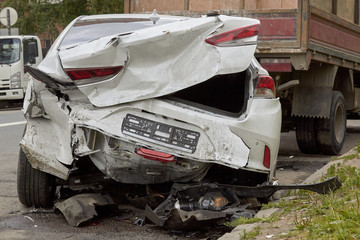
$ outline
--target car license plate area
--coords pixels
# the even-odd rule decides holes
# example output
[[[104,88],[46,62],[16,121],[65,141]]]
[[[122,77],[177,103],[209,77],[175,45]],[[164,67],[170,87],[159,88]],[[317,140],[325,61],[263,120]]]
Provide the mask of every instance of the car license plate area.
[[[122,133],[137,138],[169,147],[179,150],[191,153],[195,152],[199,137],[200,137],[200,133],[193,131],[169,125],[164,124],[154,121],[150,120],[130,114],[127,114],[123,122],[122,127]]]

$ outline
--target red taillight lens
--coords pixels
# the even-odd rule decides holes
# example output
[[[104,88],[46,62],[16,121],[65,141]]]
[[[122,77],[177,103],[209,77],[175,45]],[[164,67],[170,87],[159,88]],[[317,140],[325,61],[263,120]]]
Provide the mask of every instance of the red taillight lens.
[[[107,67],[95,68],[75,69],[64,69],[67,74],[73,81],[77,81],[87,79],[91,81],[92,80],[96,79],[101,81],[102,80],[108,79],[114,76],[118,73],[119,73],[122,68],[122,66],[118,66],[114,67]]]
[[[270,76],[264,75],[260,75],[258,78],[256,87],[255,92],[255,97],[262,97],[269,98],[273,98],[276,96],[275,85],[275,84],[273,80]]]
[[[253,25],[245,27],[232,30],[206,39],[205,41],[210,44],[217,46],[231,46],[242,45],[249,44],[244,41],[237,41],[247,38],[256,36],[259,34],[260,24],[255,24],[257,25]]]
[[[136,151],[136,153],[139,155],[147,159],[152,160],[158,161],[163,163],[172,162],[176,162],[175,158],[173,155],[156,151],[148,149],[141,148]]]
[[[266,168],[270,168],[270,151],[269,147],[265,145],[264,155],[263,164]]]

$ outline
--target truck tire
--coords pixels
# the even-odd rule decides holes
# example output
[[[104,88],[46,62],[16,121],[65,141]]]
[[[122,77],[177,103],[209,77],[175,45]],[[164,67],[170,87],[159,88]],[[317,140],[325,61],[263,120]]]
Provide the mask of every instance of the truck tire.
[[[55,193],[55,187],[53,184],[53,176],[39,170],[32,168],[22,149],[20,147],[18,164],[17,181],[17,189],[19,201],[24,205],[28,207],[32,206],[45,208],[52,207]]]
[[[346,114],[345,103],[344,98],[341,92],[337,91],[332,91],[332,100],[330,108],[330,118],[328,119],[322,118],[317,120],[317,139],[321,152],[328,155],[335,155],[339,154],[343,146],[345,137],[346,127]]]
[[[308,154],[316,154],[320,152],[316,136],[316,126],[315,128],[316,121],[314,118],[304,117],[297,117],[296,120],[296,136],[297,144],[301,152]]]

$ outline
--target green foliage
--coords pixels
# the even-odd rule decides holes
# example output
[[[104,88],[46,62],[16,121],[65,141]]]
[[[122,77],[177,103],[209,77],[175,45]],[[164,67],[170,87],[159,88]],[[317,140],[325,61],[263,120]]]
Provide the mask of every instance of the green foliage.
[[[251,239],[253,239],[260,234],[260,229],[259,227],[255,227],[254,230],[250,231],[248,231],[244,230],[242,234],[240,234],[240,239],[246,240]]]
[[[264,219],[260,218],[246,219],[239,219],[232,222],[227,225],[235,227],[240,224],[268,222],[273,223],[282,218],[288,219],[293,222],[295,228],[286,234],[278,235],[278,239],[300,239],[313,239],[360,239],[360,170],[354,167],[335,164],[329,168],[326,177],[338,176],[342,183],[342,187],[336,191],[325,195],[318,194],[308,191],[303,190],[294,192],[295,196],[287,200],[283,199],[277,202],[271,202],[263,207],[263,209],[267,208],[276,207],[283,210],[274,216]],[[242,233],[243,239],[250,239],[260,234],[259,231],[252,231]]]
[[[123,1],[112,1],[96,0],[93,0],[89,1],[89,13],[92,14],[99,14],[118,13],[123,13],[124,11],[123,6],[124,8],[124,4]]]
[[[299,232],[306,233],[308,239],[360,239],[360,203],[359,199],[360,191],[360,175],[359,170],[353,167],[345,166],[331,166],[328,171],[328,176],[338,176],[343,185],[340,189],[335,192],[325,195],[321,195],[313,193],[309,194],[307,199],[308,205],[305,212],[300,215],[296,215],[295,220],[295,224]]]
[[[278,220],[278,216],[275,214],[272,215],[272,216],[265,218],[249,218],[241,217],[231,222],[225,223],[226,226],[231,227],[235,227],[239,225],[245,224],[258,223],[271,223],[277,220]]]
[[[18,12],[18,20],[14,27],[18,27],[20,34],[27,34],[44,35],[53,38],[57,37],[60,31],[74,19],[79,16],[84,15],[111,13],[123,13],[123,0],[109,0],[105,1],[99,0],[64,0],[59,3],[53,4],[45,0],[6,0],[1,3],[1,8],[8,7],[12,7]]]

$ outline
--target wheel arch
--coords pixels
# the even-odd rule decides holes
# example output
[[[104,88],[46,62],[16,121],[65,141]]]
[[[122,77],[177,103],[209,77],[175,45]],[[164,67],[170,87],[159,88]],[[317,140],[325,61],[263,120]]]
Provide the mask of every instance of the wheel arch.
[[[354,78],[354,73],[352,69],[340,68],[339,66],[339,68],[336,75],[333,87],[333,90],[341,92],[344,97],[345,103],[345,107],[347,111],[356,109],[360,107],[358,102],[357,99],[359,94],[359,90],[355,89]]]

